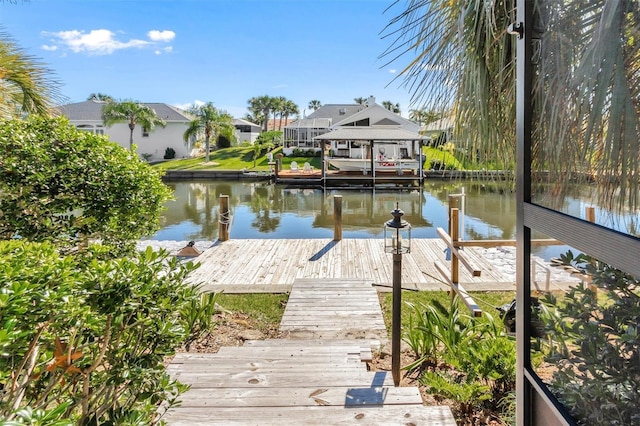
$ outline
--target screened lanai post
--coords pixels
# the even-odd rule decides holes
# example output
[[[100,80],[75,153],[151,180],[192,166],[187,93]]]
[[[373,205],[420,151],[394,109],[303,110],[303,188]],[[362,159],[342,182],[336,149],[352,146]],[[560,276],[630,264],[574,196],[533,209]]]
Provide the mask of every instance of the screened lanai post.
[[[516,425],[531,425],[534,420],[533,407],[534,393],[524,374],[531,367],[530,358],[530,323],[531,319],[530,304],[530,284],[531,230],[525,226],[524,205],[531,202],[531,154],[532,136],[531,132],[532,114],[532,49],[533,0],[517,0],[517,22],[513,23],[511,29],[516,31],[512,36],[517,38],[516,83],[516,196],[517,203],[516,212],[517,225],[516,234],[516,306],[526,308],[516,309]]]
[[[419,150],[418,154],[419,170],[420,182],[421,184],[424,180],[424,158],[423,154],[424,140],[420,138],[419,143]]]

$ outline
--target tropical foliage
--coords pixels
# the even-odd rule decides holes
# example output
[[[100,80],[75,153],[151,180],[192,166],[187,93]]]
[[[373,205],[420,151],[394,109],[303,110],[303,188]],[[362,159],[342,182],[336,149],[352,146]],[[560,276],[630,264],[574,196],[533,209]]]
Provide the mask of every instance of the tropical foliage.
[[[400,103],[395,103],[395,104],[392,102],[387,100],[382,102],[382,106],[386,109],[394,113],[399,114],[401,113]]]
[[[288,119],[290,116],[299,114],[299,108],[294,102],[284,97],[273,97],[266,95],[250,98],[248,104],[248,109],[251,113],[246,116],[246,120],[262,125],[263,132],[269,130],[269,124],[270,114],[273,114],[273,128],[270,130],[275,130],[276,117],[279,117],[278,126],[277,130],[281,130],[283,126],[283,120]]]
[[[109,127],[117,123],[127,123],[130,130],[129,149],[133,150],[134,141],[133,136],[134,130],[137,124],[148,130],[152,130],[157,125],[166,126],[166,122],[158,116],[153,109],[141,103],[129,100],[118,102],[109,101],[105,104],[102,112],[104,125]]]
[[[6,34],[0,32],[0,117],[5,119],[18,117],[28,114],[48,114],[50,109],[61,97],[59,93],[59,84],[52,78],[53,72],[35,58],[27,54],[17,45],[13,39]]]
[[[412,103],[421,104],[423,108],[440,114],[454,109],[456,125],[454,140],[466,141],[465,151],[469,159],[480,163],[496,159],[506,166],[514,163],[515,145],[515,38],[506,33],[506,28],[515,21],[515,0],[510,0],[500,3],[478,0],[470,2],[461,0],[412,0],[392,19],[384,34],[390,41],[390,46],[383,55],[392,62],[409,55],[408,63],[398,76],[412,92]]]
[[[516,362],[515,339],[505,335],[502,321],[484,312],[484,318],[477,318],[459,311],[460,304],[455,298],[447,308],[435,299],[429,304],[407,304],[410,309],[409,323],[404,338],[414,352],[416,360],[404,368],[421,370],[419,380],[430,393],[456,401],[456,410],[458,417],[468,420],[479,410],[487,409],[493,412],[502,411],[503,400],[515,391]]]
[[[589,256],[581,255],[574,257],[570,251],[563,258],[565,262],[583,272],[589,279],[560,298],[548,294],[541,300],[544,310],[541,316],[546,327],[546,335],[542,342],[545,356],[552,374],[548,384],[581,424],[631,425],[640,422],[640,326],[638,322],[640,311],[639,280]]]
[[[130,248],[132,241],[156,231],[162,205],[169,195],[158,174],[132,153],[100,136],[76,130],[66,119],[30,117],[27,121],[13,120],[0,123],[0,150],[4,153],[0,159],[0,239],[22,238],[34,241],[50,240],[73,248],[86,239],[99,239],[120,249]]]
[[[576,176],[597,181],[601,202],[614,202],[635,209],[640,202],[640,102],[640,76],[637,72],[640,47],[637,34],[640,27],[640,4],[635,1],[603,0],[542,0],[535,3],[533,33],[535,74],[532,94],[534,107],[534,170],[549,170],[554,194],[561,196]],[[465,141],[467,159],[476,163],[496,161],[506,169],[515,163],[515,72],[516,36],[507,33],[510,24],[515,23],[515,0],[496,2],[485,0],[412,0],[403,5],[397,0],[391,8],[401,7],[384,32],[391,45],[382,55],[391,62],[409,59],[398,77],[413,92],[412,102],[422,104],[427,110],[455,112],[454,140]]]
[[[156,230],[160,208],[169,195],[157,173],[130,152],[100,136],[76,130],[66,119],[33,116],[23,120],[11,120],[0,123],[0,195],[0,238],[9,241],[0,241],[0,349],[0,419],[7,424],[87,425],[94,424],[152,424],[158,421],[160,403],[171,407],[185,387],[169,377],[164,368],[164,360],[191,335],[197,335],[210,326],[215,297],[200,297],[199,290],[184,279],[195,266],[150,250],[140,253],[132,250],[135,240]]]
[[[553,192],[565,193],[569,181],[567,174],[596,180],[599,202],[634,209],[640,207],[640,104],[640,75],[638,71],[640,52],[640,3],[633,1],[605,0],[577,1],[544,0],[538,3],[535,27],[540,29],[534,62],[537,77],[534,84],[534,142],[534,170],[549,168],[552,173]]]
[[[111,96],[100,92],[96,92],[98,93],[91,93],[87,98],[87,100],[95,100],[107,102],[112,102],[116,100]]]
[[[308,107],[311,110],[315,111],[319,109],[322,105],[321,101],[317,100],[314,99],[309,102]]]
[[[189,123],[188,127],[183,136],[185,142],[189,142],[192,138],[204,138],[205,148],[205,161],[209,163],[210,151],[210,141],[212,137],[216,142],[219,137],[223,137],[230,141],[235,140],[236,136],[232,117],[224,111],[220,111],[210,102],[203,105],[193,107],[189,112],[196,117]]]
[[[253,151],[254,167],[256,167],[256,162],[259,156],[261,156],[265,151],[269,151],[275,148],[276,146],[281,144],[283,133],[280,131],[268,131],[260,134],[256,140],[253,145]]]
[[[420,124],[427,124],[433,122],[442,118],[442,114],[436,111],[432,110],[428,110],[423,108],[424,109],[409,109],[409,118],[414,121]]]
[[[52,244],[17,241],[0,241],[0,281],[4,284],[0,296],[0,348],[0,418],[13,424],[81,425],[100,424],[152,424],[157,420],[158,406],[162,401],[173,406],[177,397],[186,388],[168,377],[163,364],[164,357],[173,353],[190,333],[190,325],[185,319],[193,303],[199,304],[198,290],[183,281],[193,267],[150,250],[121,259],[109,259],[112,255],[99,246],[92,246],[80,256],[63,256]]]

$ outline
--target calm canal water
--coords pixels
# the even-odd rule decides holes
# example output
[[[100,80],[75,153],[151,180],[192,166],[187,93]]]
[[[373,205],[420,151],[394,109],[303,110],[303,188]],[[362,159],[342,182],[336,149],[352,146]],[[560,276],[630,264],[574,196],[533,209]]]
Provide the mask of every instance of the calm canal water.
[[[230,208],[233,219],[230,231],[231,238],[243,239],[260,238],[333,238],[333,195],[343,196],[343,238],[383,238],[383,224],[391,218],[390,212],[398,204],[405,213],[404,219],[412,224],[412,238],[437,238],[436,227],[447,229],[448,196],[465,192],[464,213],[461,235],[465,239],[515,239],[516,205],[515,194],[493,183],[428,181],[421,189],[405,190],[330,190],[294,188],[262,182],[234,181],[170,182],[175,199],[168,202],[162,220],[162,230],[149,238],[154,240],[199,241],[213,241],[217,239],[219,195],[229,195]],[[568,199],[564,211],[582,217],[586,201],[578,199]],[[538,249],[537,254],[546,259],[567,251],[568,246],[552,246]]]

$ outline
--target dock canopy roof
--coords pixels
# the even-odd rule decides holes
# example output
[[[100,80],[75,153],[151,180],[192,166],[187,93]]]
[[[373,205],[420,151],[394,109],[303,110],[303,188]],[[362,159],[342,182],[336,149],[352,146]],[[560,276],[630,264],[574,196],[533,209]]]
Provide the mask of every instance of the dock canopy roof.
[[[367,127],[341,127],[327,133],[314,137],[313,140],[339,140],[362,141],[400,141],[421,140],[426,138],[418,133],[395,127],[393,128]]]

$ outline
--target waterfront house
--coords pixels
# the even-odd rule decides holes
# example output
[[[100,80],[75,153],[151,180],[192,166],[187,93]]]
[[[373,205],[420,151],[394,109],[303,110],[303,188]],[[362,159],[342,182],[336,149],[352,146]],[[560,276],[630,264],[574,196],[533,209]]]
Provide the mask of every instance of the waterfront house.
[[[233,122],[236,129],[237,142],[241,144],[245,142],[254,143],[261,132],[261,126],[246,120],[242,119],[234,119]]]
[[[134,143],[137,147],[138,154],[150,161],[162,160],[168,147],[175,151],[175,158],[188,158],[191,151],[191,144],[186,144],[182,138],[191,118],[188,113],[166,103],[142,103],[155,111],[158,117],[162,118],[167,123],[166,127],[157,126],[153,129],[148,129],[136,124],[133,137]],[[117,123],[110,127],[103,126],[102,109],[105,102],[93,99],[82,102],[67,104],[57,108],[58,112],[68,118],[71,123],[80,130],[108,136],[110,140],[126,148],[129,147],[130,130],[127,122]]]
[[[356,104],[352,105],[340,105],[330,104],[322,107],[307,117],[293,123],[285,128],[284,139],[284,151],[288,156],[295,148],[299,149],[321,151],[324,142],[326,153],[331,157],[338,157],[358,159],[369,158],[372,154],[366,147],[372,140],[376,141],[377,150],[375,156],[390,158],[412,158],[418,153],[413,142],[419,138],[420,125],[388,110],[375,102],[375,97],[370,97],[365,105]],[[400,135],[406,135],[406,139],[399,138]]]

